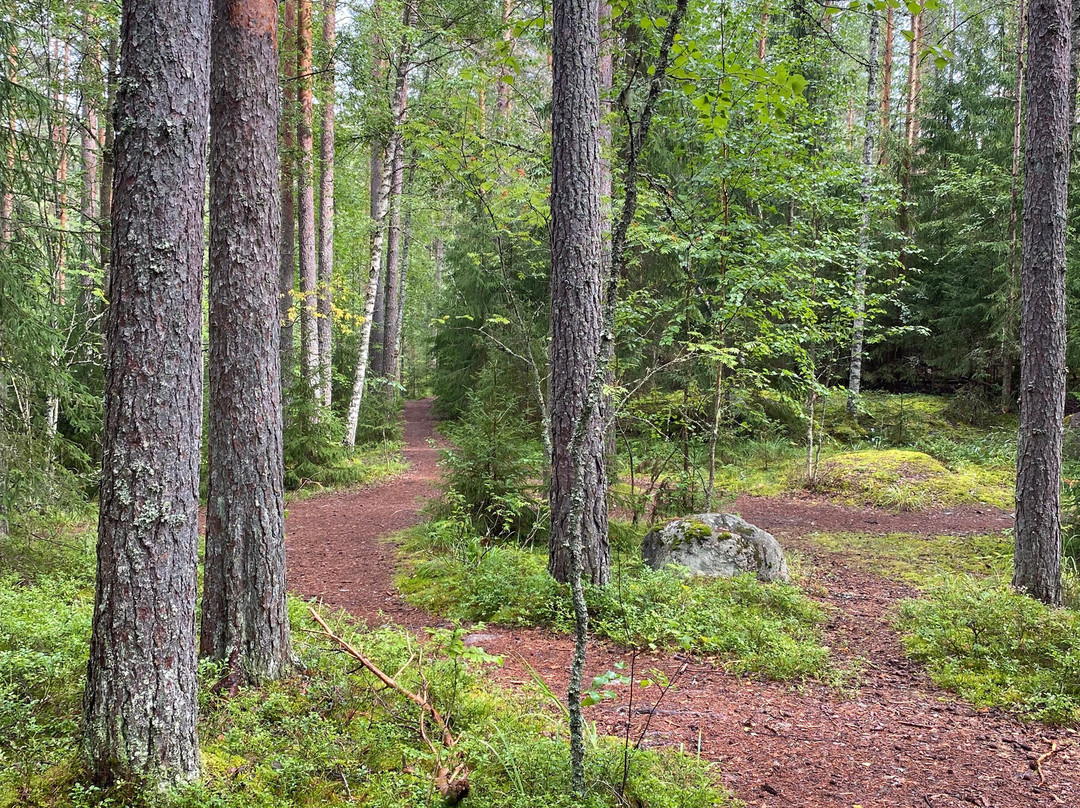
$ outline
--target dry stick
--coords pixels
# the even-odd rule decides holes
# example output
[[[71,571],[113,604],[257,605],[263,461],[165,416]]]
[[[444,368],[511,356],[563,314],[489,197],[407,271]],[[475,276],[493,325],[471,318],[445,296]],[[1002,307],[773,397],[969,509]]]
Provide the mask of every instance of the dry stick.
[[[420,735],[436,759],[441,760],[438,751],[428,737],[425,726],[424,715],[430,718],[440,730],[442,745],[447,752],[453,752],[457,743],[444,718],[429,700],[425,692],[418,694],[407,689],[382,670],[347,641],[335,633],[313,607],[309,607],[310,614],[323,631],[312,633],[321,634],[334,642],[388,687],[398,692],[421,708]],[[464,797],[469,791],[468,776],[469,772],[463,760],[452,770],[440,761],[436,773],[436,787],[443,798],[454,804]]]
[[[619,220],[613,234],[612,263],[605,293],[601,345],[583,406],[571,440],[569,453],[574,467],[569,524],[570,581],[575,619],[575,640],[567,698],[570,730],[572,782],[573,790],[580,795],[585,793],[584,750],[584,724],[581,708],[581,690],[587,646],[588,616],[581,576],[582,533],[581,524],[584,508],[584,466],[582,450],[595,411],[599,408],[604,384],[614,351],[614,329],[619,277],[626,264],[626,237],[637,207],[637,184],[638,160],[645,143],[655,108],[669,64],[674,39],[687,8],[688,0],[679,0],[665,32],[647,96],[637,123],[637,133],[633,121],[628,121],[629,152],[626,170],[624,202]]]
[[[1043,762],[1064,749],[1068,748],[1073,744],[1067,744],[1059,748],[1056,741],[1052,741],[1050,750],[1035,759],[1034,766],[1040,777],[1040,785],[1045,784],[1046,778],[1041,766]]]

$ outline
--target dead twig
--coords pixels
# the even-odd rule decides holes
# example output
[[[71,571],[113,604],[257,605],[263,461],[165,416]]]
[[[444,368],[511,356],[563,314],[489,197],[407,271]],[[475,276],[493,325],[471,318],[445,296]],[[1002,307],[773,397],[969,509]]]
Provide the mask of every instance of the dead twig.
[[[455,750],[457,741],[443,716],[428,699],[426,681],[422,693],[414,693],[397,682],[395,678],[387,674],[343,638],[336,634],[313,607],[308,607],[312,617],[322,630],[310,632],[320,634],[335,642],[344,652],[356,660],[385,685],[420,707],[421,713],[419,726],[420,734],[436,761],[435,785],[441,796],[451,805],[460,801],[469,791],[468,775],[469,771],[466,764]],[[437,748],[428,737],[425,717],[438,727],[444,751],[453,755],[454,768],[450,769]]]
[[[1036,758],[1033,762],[1033,767],[1037,772],[1040,778],[1040,785],[1044,785],[1046,781],[1045,775],[1042,769],[1042,764],[1051,757],[1066,748],[1073,744],[1066,744],[1060,747],[1058,746],[1057,741],[1051,741],[1051,749]]]

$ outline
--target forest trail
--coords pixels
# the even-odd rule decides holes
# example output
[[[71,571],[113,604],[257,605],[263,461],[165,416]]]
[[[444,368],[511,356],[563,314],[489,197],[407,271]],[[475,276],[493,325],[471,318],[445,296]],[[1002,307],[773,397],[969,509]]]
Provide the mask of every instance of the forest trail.
[[[996,530],[1012,525],[1008,514],[985,507],[899,515],[873,508],[853,508],[802,498],[740,498],[732,507],[814,560],[810,592],[835,608],[825,637],[839,663],[862,660],[855,688],[837,689],[815,684],[798,686],[734,676],[707,660],[675,654],[633,654],[605,643],[591,643],[588,678],[611,669],[620,660],[634,666],[637,680],[658,668],[677,683],[656,705],[657,687],[634,691],[634,705],[627,704],[627,688],[587,712],[602,730],[622,737],[630,713],[632,740],[642,736],[644,745],[677,745],[722,765],[724,784],[749,806],[764,808],[1027,808],[1080,805],[1080,737],[1072,730],[1025,724],[996,711],[978,711],[939,689],[905,657],[890,622],[893,604],[914,591],[901,583],[854,568],[799,537],[815,531],[957,533]],[[404,603],[393,586],[397,554],[384,537],[418,522],[424,501],[437,494],[437,454],[430,399],[405,404],[406,474],[380,485],[291,504],[287,521],[290,588],[376,625],[389,622],[415,629],[442,622]],[[468,639],[506,659],[491,675],[511,688],[530,683],[523,659],[558,693],[565,689],[571,649],[570,638],[541,630],[515,630],[490,626]]]

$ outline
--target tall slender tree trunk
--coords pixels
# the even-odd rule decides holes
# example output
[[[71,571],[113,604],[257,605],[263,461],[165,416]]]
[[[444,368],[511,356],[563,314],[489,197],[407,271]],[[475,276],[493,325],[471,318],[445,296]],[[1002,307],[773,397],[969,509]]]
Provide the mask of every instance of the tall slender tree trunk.
[[[368,362],[371,344],[372,322],[382,268],[384,228],[382,224],[386,217],[391,182],[389,164],[385,164],[378,194],[370,266],[365,289],[363,321],[361,327],[361,337],[349,406],[347,413],[344,443],[347,447],[354,447],[359,418],[359,413],[363,398],[368,370]]]
[[[319,202],[318,305],[319,322],[320,378],[322,385],[322,403],[329,408],[332,402],[332,291],[334,247],[334,197],[335,121],[335,52],[336,0],[324,0],[323,13],[323,46],[325,53],[323,71],[320,77],[321,94],[320,174]]]
[[[920,84],[920,57],[922,46],[922,26],[923,14],[920,10],[911,13],[910,22],[912,35],[909,46],[906,103],[905,112],[903,162],[901,174],[902,196],[900,210],[901,228],[910,239],[914,232],[913,214],[911,210],[912,182],[915,152],[918,139],[918,103]]]
[[[855,273],[853,295],[854,316],[849,371],[847,406],[849,412],[856,413],[861,387],[865,324],[866,286],[871,218],[871,194],[873,183],[875,136],[879,118],[877,83],[878,65],[878,43],[880,20],[878,11],[871,11],[868,41],[867,83],[864,122],[865,131],[863,144],[861,194],[861,217],[859,233],[859,255]]]
[[[385,307],[385,337],[383,343],[383,375],[389,380],[399,383],[399,342],[402,323],[401,303],[401,287],[403,280],[402,243],[403,239],[402,212],[403,198],[407,189],[404,147],[399,139],[392,149],[394,155],[391,165],[391,182],[387,232]]]
[[[550,392],[553,454],[550,496],[551,518],[548,571],[559,581],[569,581],[573,567],[569,518],[572,505],[570,496],[576,467],[581,466],[585,477],[580,569],[585,579],[599,586],[608,582],[610,571],[610,547],[608,543],[603,418],[597,413],[583,413],[588,383],[599,360],[602,312],[603,226],[600,159],[600,59],[599,8],[596,0],[561,0],[555,5],[552,136],[553,140],[551,322]],[[579,457],[571,457],[570,446],[576,423],[586,417],[591,423]]]
[[[279,276],[279,299],[281,326],[280,346],[283,386],[288,388],[293,380],[292,373],[294,361],[294,331],[292,313],[296,268],[295,242],[296,238],[295,220],[295,164],[296,98],[296,0],[284,0],[281,68],[283,85],[283,106],[281,120],[281,234]]]
[[[12,223],[14,212],[14,194],[11,181],[15,166],[17,145],[16,136],[16,123],[14,109],[14,105],[9,105],[6,136],[4,145],[8,180],[0,197],[0,239],[5,250],[12,237]],[[5,56],[5,66],[8,79],[13,85],[17,79],[16,73],[18,51],[16,44],[12,44],[8,52]]]
[[[313,92],[314,85],[313,62],[313,0],[297,0],[297,44],[298,117],[297,121],[298,167],[297,217],[298,223],[298,264],[300,303],[301,349],[301,365],[304,381],[310,387],[316,400],[320,399],[321,383],[319,376],[320,357],[319,334],[317,319],[317,277],[314,185]]]
[[[81,158],[83,166],[80,222],[82,232],[80,278],[81,307],[85,318],[86,330],[89,331],[93,316],[97,309],[95,294],[94,272],[98,264],[97,247],[99,240],[95,231],[98,226],[100,193],[99,186],[99,133],[97,88],[101,82],[101,69],[100,50],[95,38],[93,13],[89,13],[86,23],[91,32],[84,40],[81,70],[83,84],[82,95],[83,118],[80,133]]]
[[[500,77],[497,89],[496,108],[497,117],[501,122],[508,118],[511,107],[511,95],[513,76],[511,72],[505,70]],[[513,8],[513,0],[504,0],[502,17],[503,33],[503,39],[506,56],[511,56],[513,52],[515,39],[510,21]]]
[[[58,223],[53,261],[52,288],[51,292],[52,312],[50,326],[56,331],[59,327],[58,315],[66,301],[67,273],[68,204],[67,195],[68,169],[68,152],[70,144],[70,129],[67,112],[68,104],[68,82],[70,62],[70,44],[65,41],[61,55],[60,41],[56,40],[55,46],[59,72],[56,79],[55,102],[56,117],[52,132],[53,144],[58,156],[56,179],[57,194],[55,211]],[[46,400],[46,435],[54,438],[58,429],[60,410],[60,399],[55,387],[48,389]],[[51,360],[54,365],[60,362],[57,348],[54,344],[50,349]]]
[[[384,224],[390,203],[392,171],[395,159],[403,148],[401,133],[407,108],[407,87],[410,47],[407,30],[412,23],[416,0],[408,0],[402,15],[406,30],[403,34],[392,102],[393,123],[391,131],[389,152],[383,161],[380,186],[374,200],[371,259],[365,291],[365,303],[360,345],[346,422],[344,444],[349,447],[355,446],[356,433],[369,365],[373,317],[383,269]],[[387,341],[385,332],[383,338],[383,351],[385,357]]]
[[[372,224],[370,239],[370,249],[374,252],[376,232],[381,229],[382,223],[378,213],[380,203],[386,144],[379,139],[372,141],[369,162],[369,197],[370,217]],[[385,309],[385,265],[381,263],[377,282],[370,344],[370,370],[373,375],[382,375],[382,349]],[[378,87],[383,81],[387,66],[386,60],[383,56],[383,42],[378,32],[378,27],[374,26],[372,45],[372,50],[375,55],[373,62],[373,86]],[[372,7],[372,16],[378,18],[381,12],[380,3],[376,0]]]
[[[601,354],[603,310],[603,223],[600,181],[600,38],[599,7],[596,0],[556,0],[553,6],[551,243],[552,247],[550,379],[552,470],[550,497],[551,520],[548,570],[557,580],[570,583],[575,615],[575,644],[568,695],[573,791],[585,794],[583,722],[580,693],[589,620],[581,583],[607,584],[610,573],[610,549],[607,526],[604,424],[601,399],[588,399]]]
[[[891,110],[895,29],[894,10],[892,6],[887,6],[885,14],[885,28],[883,52],[881,107],[880,165],[888,165],[888,148],[891,137]]]
[[[95,780],[144,779],[172,782],[196,779],[199,771],[195,622],[199,468],[202,418],[202,298],[209,66],[209,5],[176,0],[124,0],[122,7],[122,50],[116,107],[121,126],[116,133],[113,220],[112,300],[109,312],[95,602],[84,704],[84,752]]]
[[[1021,284],[1020,425],[1019,429],[1013,586],[1046,603],[1059,605],[1062,598],[1060,502],[1062,437],[1065,395],[1065,292],[1068,177],[1072,103],[1069,98],[1072,0],[1030,0],[1028,8],[1028,62],[1025,80],[1027,97]]]
[[[209,485],[207,501],[205,570],[199,647],[203,656],[225,664],[234,682],[258,683],[287,675],[294,667],[286,602],[281,384],[280,379],[280,322],[277,315],[280,233],[278,57],[276,0],[214,0],[211,59],[209,337]]]
[[[767,2],[761,14],[761,26],[757,46],[757,53],[759,60],[764,61],[767,55],[767,45],[768,29],[770,14]]]
[[[402,228],[401,256],[400,261],[401,265],[399,295],[397,306],[398,318],[396,326],[396,351],[398,359],[394,376],[399,382],[403,382],[405,361],[404,356],[404,329],[408,281],[409,255],[412,238],[412,224],[413,208],[410,203],[405,213]],[[415,153],[410,161],[405,183],[406,190],[412,188],[416,165],[416,157]]]
[[[117,54],[118,44],[116,37],[111,37],[106,48],[107,57],[105,81],[105,100],[104,129],[102,136],[101,175],[99,184],[100,192],[99,206],[100,240],[99,244],[103,294],[107,303],[110,298],[111,239],[112,229],[113,157],[114,140],[113,111],[116,87]],[[107,346],[103,346],[103,355],[107,354]]]
[[[1015,405],[1012,383],[1015,370],[1016,334],[1019,269],[1019,220],[1021,204],[1021,163],[1025,43],[1025,0],[1017,0],[1017,36],[1013,114],[1013,134],[1008,235],[1008,253],[1006,265],[1006,304],[1002,329],[1001,355],[1002,363],[1002,388],[1001,407],[1004,412],[1012,410]]]
[[[405,168],[404,125],[408,112],[408,85],[410,69],[410,46],[406,36],[403,39],[397,69],[395,94],[394,123],[388,150],[390,182],[388,209],[386,262],[382,351],[382,375],[395,382],[399,381],[398,370],[398,342],[402,316],[399,311],[401,276],[401,260],[402,199],[405,188]],[[403,24],[407,30],[412,24],[415,11],[415,0],[411,0],[404,5]]]

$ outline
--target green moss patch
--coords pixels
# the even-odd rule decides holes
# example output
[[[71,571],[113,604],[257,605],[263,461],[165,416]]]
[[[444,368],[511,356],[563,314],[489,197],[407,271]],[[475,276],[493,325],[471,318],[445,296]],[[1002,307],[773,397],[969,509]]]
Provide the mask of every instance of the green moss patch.
[[[812,533],[803,538],[826,551],[837,554],[854,567],[918,585],[928,584],[943,573],[967,573],[980,576],[1003,574],[1011,566],[1012,540],[1007,534],[953,535],[926,535],[899,533],[890,534]]]
[[[1008,475],[965,465],[952,470],[926,453],[909,450],[888,449],[855,451],[834,455],[823,460],[817,478],[808,485],[813,490],[854,503],[903,510],[918,510],[964,504],[983,503],[1004,508],[1011,504],[1011,490]]]

